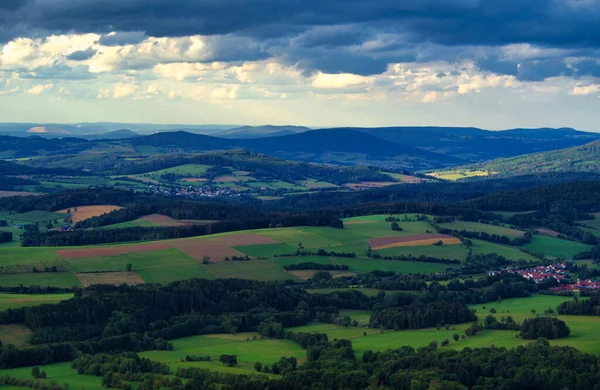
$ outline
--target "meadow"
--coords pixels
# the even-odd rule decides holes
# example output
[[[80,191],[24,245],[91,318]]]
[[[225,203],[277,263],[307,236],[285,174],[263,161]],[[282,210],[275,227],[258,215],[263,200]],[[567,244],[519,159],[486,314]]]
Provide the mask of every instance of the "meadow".
[[[582,252],[590,251],[593,246],[572,241],[546,236],[538,235],[534,235],[532,241],[524,245],[523,248],[534,252],[544,253],[546,256],[567,259],[571,259],[576,255]]]
[[[440,179],[444,180],[453,181],[464,179],[472,177],[482,177],[489,176],[491,172],[479,170],[466,170],[462,169],[460,170],[445,170],[428,173],[427,175]]]
[[[63,294],[20,294],[0,293],[0,312],[9,309],[13,309],[30,306],[34,306],[42,304],[52,304],[57,303],[63,300],[70,299],[74,295],[69,293]]]
[[[454,230],[465,230],[471,232],[485,232],[489,234],[496,234],[501,236],[514,237],[519,237],[523,236],[524,232],[519,230],[494,225],[475,222],[461,221],[452,222],[440,224],[441,227]]]

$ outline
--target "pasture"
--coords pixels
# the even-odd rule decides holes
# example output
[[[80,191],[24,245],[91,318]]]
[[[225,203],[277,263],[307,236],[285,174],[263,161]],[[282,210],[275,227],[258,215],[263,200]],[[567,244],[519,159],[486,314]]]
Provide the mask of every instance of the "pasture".
[[[519,247],[504,245],[487,241],[479,240],[475,239],[471,239],[472,244],[471,248],[473,254],[492,254],[494,253],[503,256],[508,259],[513,261],[517,261],[521,259],[529,261],[538,261],[539,259],[529,254],[522,252]]]
[[[547,257],[554,257],[566,259],[572,259],[577,254],[591,250],[593,246],[571,241],[540,235],[534,235],[532,241],[524,245],[523,248],[534,252],[544,253]]]
[[[140,356],[165,363],[170,366],[173,371],[180,367],[194,367],[207,368],[217,371],[245,374],[255,373],[254,366],[255,361],[265,364],[272,364],[278,361],[282,356],[295,357],[300,361],[306,360],[306,351],[297,344],[288,340],[262,339],[257,333],[241,333],[235,335],[223,334],[189,337],[173,340],[174,351],[152,351],[140,353]],[[221,354],[233,354],[237,356],[238,362],[237,367],[226,367],[217,361]],[[205,356],[211,356],[211,362],[181,362],[186,355]]]
[[[15,309],[23,307],[34,306],[42,304],[54,304],[64,300],[72,298],[73,294],[68,293],[64,294],[18,294],[0,293],[0,312],[9,309]]]
[[[453,181],[464,179],[472,177],[483,177],[488,176],[491,174],[496,174],[493,172],[491,173],[487,171],[479,170],[470,170],[461,169],[457,170],[445,170],[429,173],[426,175],[433,177],[444,180]]]
[[[440,224],[441,227],[445,228],[459,231],[463,230],[471,232],[484,232],[490,234],[494,234],[502,236],[506,236],[511,238],[518,237],[522,237],[524,234],[524,232],[519,230],[494,225],[475,222],[461,221],[452,222]]]

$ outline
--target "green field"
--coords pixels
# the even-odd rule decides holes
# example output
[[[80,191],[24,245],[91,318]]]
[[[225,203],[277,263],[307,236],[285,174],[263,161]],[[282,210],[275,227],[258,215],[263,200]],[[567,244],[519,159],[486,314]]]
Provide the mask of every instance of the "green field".
[[[535,252],[540,252],[545,254],[550,257],[555,257],[567,259],[572,259],[574,255],[583,252],[592,250],[592,246],[572,241],[565,240],[557,238],[539,235],[534,235],[532,241],[524,245],[523,248]]]
[[[70,388],[73,389],[100,390],[104,388],[101,385],[102,379],[101,377],[97,377],[85,375],[79,375],[76,370],[70,368],[70,362],[42,366],[42,370],[47,372],[48,377],[42,381],[49,383],[54,380],[60,385],[68,383]],[[31,367],[23,367],[20,368],[0,370],[0,375],[6,375],[19,378],[31,378]]]
[[[11,223],[18,224],[25,224],[53,222],[56,220],[60,226],[66,216],[66,214],[45,211],[35,210],[24,213],[4,212],[0,212],[0,220],[6,220],[10,225]]]
[[[366,273],[374,270],[393,271],[400,274],[419,273],[434,273],[443,272],[450,266],[446,264],[430,263],[406,261],[387,260],[365,259],[341,258],[334,258],[335,265],[336,264],[348,265],[351,271],[359,273]]]
[[[467,248],[461,244],[453,244],[451,245],[444,245],[438,246],[432,245],[410,246],[405,246],[389,248],[378,250],[375,252],[385,256],[410,256],[417,257],[421,255],[443,259],[453,259],[464,261],[468,254]]]
[[[498,214],[501,215],[506,218],[510,218],[516,215],[520,215],[527,214],[535,212],[536,211],[490,211],[490,213]]]
[[[252,260],[250,261],[241,261],[219,262],[206,265],[206,268],[218,278],[240,278],[260,280],[266,281],[271,280],[276,280],[297,279],[295,276],[283,270],[271,260]]]
[[[55,273],[50,272],[46,273],[35,273],[13,274],[6,274],[0,275],[0,286],[17,287],[22,285],[25,286],[38,286],[45,287],[49,286],[56,287],[65,287],[67,288],[75,286],[81,286],[81,282],[71,273]]]
[[[461,169],[459,170],[449,170],[437,171],[432,173],[428,173],[427,175],[441,179],[445,180],[454,181],[467,178],[474,177],[479,177],[488,176],[491,174],[487,171],[477,170],[469,170]]]
[[[297,344],[287,340],[261,339],[257,333],[241,333],[236,335],[219,335],[195,336],[173,340],[174,351],[153,351],[140,353],[140,356],[168,364],[173,371],[180,367],[196,367],[207,368],[219,371],[246,374],[256,373],[253,367],[255,362],[259,361],[264,364],[271,364],[277,362],[282,356],[295,357],[300,361],[305,360],[306,351]],[[236,354],[238,361],[238,366],[231,368],[223,366],[218,359],[221,354]],[[180,362],[186,355],[205,356],[211,356],[212,362]],[[255,336],[258,340],[252,340]]]
[[[151,176],[154,178],[160,178],[160,176],[167,174],[174,174],[178,176],[187,177],[199,177],[203,175],[211,167],[210,165],[196,164],[186,164],[182,165],[169,168],[146,173],[139,176]]]
[[[473,254],[492,254],[494,253],[503,256],[508,259],[513,261],[517,261],[521,259],[529,261],[539,261],[539,259],[529,254],[523,252],[519,250],[519,247],[498,244],[492,242],[474,239],[471,239],[472,244],[471,248]]]
[[[505,227],[486,224],[476,222],[458,221],[453,222],[440,224],[441,227],[454,230],[464,230],[472,232],[485,232],[489,234],[496,234],[501,236],[516,237],[520,237],[524,235],[523,231],[507,228]]]
[[[596,230],[600,231],[600,213],[594,213],[595,219],[591,220],[577,221],[581,224],[589,227]]]
[[[13,309],[30,306],[36,306],[42,304],[54,304],[64,300],[72,298],[73,294],[68,293],[64,294],[18,294],[0,293],[0,312],[9,309]]]

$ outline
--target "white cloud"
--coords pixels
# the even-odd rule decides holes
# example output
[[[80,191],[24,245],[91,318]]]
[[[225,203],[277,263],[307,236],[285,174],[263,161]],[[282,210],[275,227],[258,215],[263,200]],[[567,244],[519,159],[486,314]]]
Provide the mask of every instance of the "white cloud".
[[[348,87],[362,86],[372,82],[374,78],[345,73],[339,74],[328,74],[320,72],[313,78],[312,87],[319,89],[340,89]]]
[[[28,90],[27,91],[28,94],[35,95],[40,95],[45,92],[53,88],[55,84],[51,83],[47,83],[49,84],[42,84],[36,85]]]
[[[592,84],[590,85],[584,86],[578,85],[573,88],[569,93],[571,95],[587,95],[594,94],[600,92],[600,85]]]
[[[124,82],[116,83],[110,88],[105,88],[100,90],[98,94],[98,99],[119,99],[127,97],[134,97],[140,88],[139,86],[130,81],[131,82]]]

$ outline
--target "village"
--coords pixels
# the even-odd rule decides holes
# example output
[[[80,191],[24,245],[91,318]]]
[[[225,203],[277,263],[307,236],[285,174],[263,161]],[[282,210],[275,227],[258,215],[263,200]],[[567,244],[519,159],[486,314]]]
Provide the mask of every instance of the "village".
[[[578,279],[574,282],[570,277],[567,263],[563,262],[564,263],[557,263],[544,266],[537,266],[532,268],[520,269],[508,269],[501,271],[490,271],[489,276],[505,273],[517,274],[526,279],[539,283],[551,279],[556,279],[560,284],[549,289],[550,291],[557,292],[566,291],[577,292],[600,289],[600,281],[593,279],[582,280]]]

